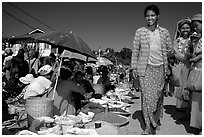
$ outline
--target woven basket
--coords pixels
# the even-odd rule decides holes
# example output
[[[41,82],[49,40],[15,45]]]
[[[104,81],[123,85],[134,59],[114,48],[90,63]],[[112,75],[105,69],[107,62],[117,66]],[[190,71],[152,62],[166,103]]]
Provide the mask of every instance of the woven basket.
[[[34,98],[30,98],[26,100],[26,106],[25,104],[27,115],[28,126],[30,126],[31,125],[33,120],[36,118],[44,116],[53,117],[53,106],[54,100],[52,100],[48,98],[40,98],[36,97]]]

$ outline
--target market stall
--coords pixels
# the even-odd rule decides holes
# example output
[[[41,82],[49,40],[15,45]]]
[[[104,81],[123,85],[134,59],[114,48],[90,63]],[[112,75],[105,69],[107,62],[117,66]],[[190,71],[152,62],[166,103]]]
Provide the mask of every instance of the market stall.
[[[128,84],[121,84],[123,85],[118,85],[115,91],[110,91],[105,94],[101,99],[97,99],[93,98],[86,100],[88,103],[81,110],[77,115],[66,115],[66,113],[60,116],[59,115],[51,116],[53,115],[48,116],[48,115],[36,117],[30,123],[28,108],[26,110],[26,106],[20,105],[13,106],[13,112],[19,117],[15,120],[5,121],[2,126],[4,132],[7,130],[11,133],[18,135],[48,135],[52,134],[57,135],[96,135],[100,134],[107,135],[118,135],[118,129],[122,126],[126,126],[129,121],[129,116],[132,114],[128,110],[129,107],[131,107],[131,102],[124,101],[127,99],[131,101],[133,99],[131,95],[134,95],[129,88]],[[52,110],[48,111],[51,112]]]

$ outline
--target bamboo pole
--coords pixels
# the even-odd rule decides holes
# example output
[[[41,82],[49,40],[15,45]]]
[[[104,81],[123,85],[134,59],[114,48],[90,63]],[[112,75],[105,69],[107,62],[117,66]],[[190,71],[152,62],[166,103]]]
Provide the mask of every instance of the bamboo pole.
[[[52,100],[54,100],[55,92],[56,92],[56,88],[58,81],[59,73],[61,68],[62,62],[64,56],[65,50],[64,50],[62,54],[62,57],[61,58],[59,67],[57,73],[56,81],[54,86],[54,90]]]

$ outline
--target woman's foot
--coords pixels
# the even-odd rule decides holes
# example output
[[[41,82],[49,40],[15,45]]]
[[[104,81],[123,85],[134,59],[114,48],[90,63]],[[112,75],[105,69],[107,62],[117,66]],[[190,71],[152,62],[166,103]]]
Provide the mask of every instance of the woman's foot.
[[[157,131],[160,130],[160,126],[158,124],[156,128]]]
[[[161,123],[159,119],[157,122],[156,130],[158,130],[156,131],[160,130]]]
[[[143,135],[151,135],[152,134],[151,127],[149,126],[140,134]]]

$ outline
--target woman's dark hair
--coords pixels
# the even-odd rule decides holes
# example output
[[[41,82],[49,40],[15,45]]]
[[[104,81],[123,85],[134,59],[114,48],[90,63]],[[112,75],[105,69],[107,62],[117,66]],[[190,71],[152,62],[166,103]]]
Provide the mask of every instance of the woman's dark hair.
[[[71,77],[72,76],[72,72],[68,69],[65,68],[61,68],[60,71],[60,78],[63,80],[65,80]]]
[[[146,7],[144,12],[144,16],[146,16],[147,11],[152,10],[150,11],[154,11],[157,16],[160,15],[160,11],[158,7],[155,5],[150,5]]]
[[[91,66],[87,66],[89,67],[86,67],[86,73],[92,75],[93,75],[93,70]]]
[[[53,59],[54,61],[56,58],[56,57],[54,53],[50,53],[49,57]]]
[[[19,50],[16,56],[17,57],[21,59],[24,59],[24,53],[25,53],[24,49],[19,49]]]
[[[76,76],[80,75],[84,77],[84,73],[80,71],[76,71],[74,77],[75,79],[76,77]]]

